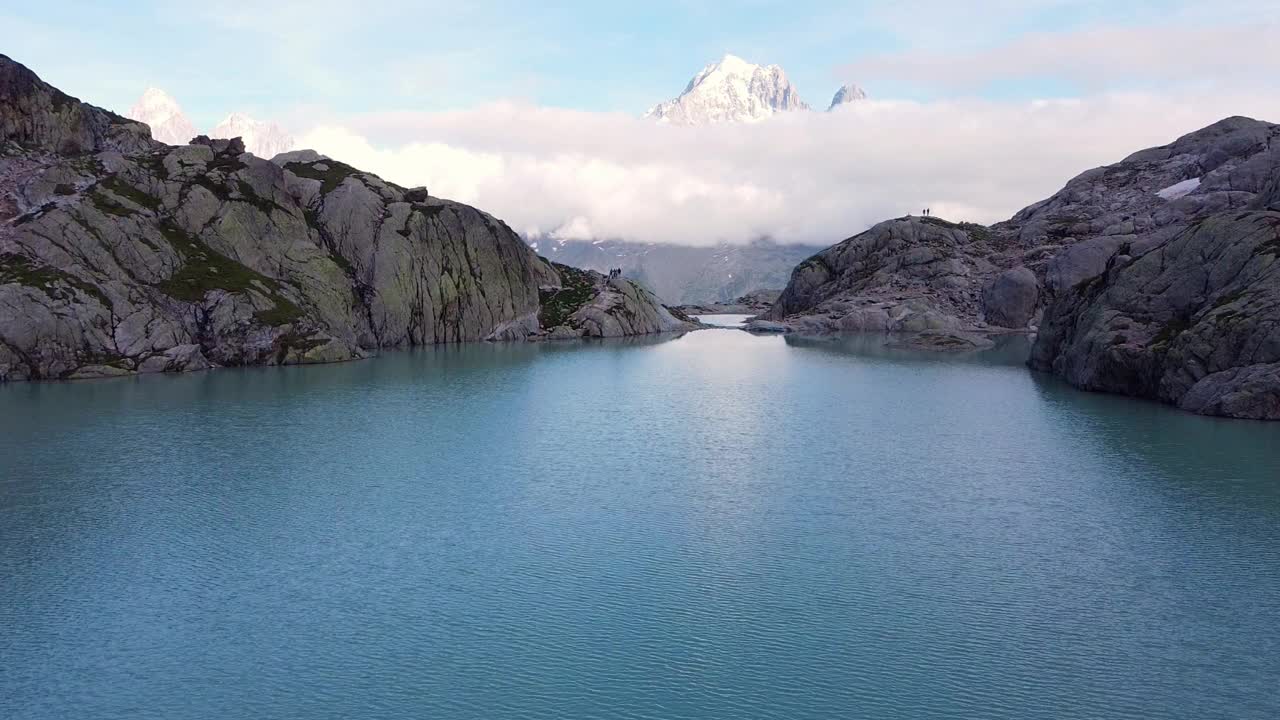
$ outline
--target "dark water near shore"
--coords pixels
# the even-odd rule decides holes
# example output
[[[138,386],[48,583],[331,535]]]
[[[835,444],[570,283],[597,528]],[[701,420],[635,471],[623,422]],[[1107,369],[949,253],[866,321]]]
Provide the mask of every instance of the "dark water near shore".
[[[1280,425],[1199,418],[1149,403],[1079,392],[1021,367],[1022,346],[958,358],[885,350],[867,339],[809,341],[715,329],[664,341],[444,347],[338,366],[254,369],[63,384],[0,386],[0,718],[31,718],[1280,718]]]

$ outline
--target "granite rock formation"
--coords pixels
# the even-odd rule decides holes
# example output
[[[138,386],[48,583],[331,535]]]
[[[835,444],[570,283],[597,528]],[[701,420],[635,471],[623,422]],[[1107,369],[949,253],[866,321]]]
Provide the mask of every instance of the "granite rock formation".
[[[1280,277],[1274,267],[1280,248],[1280,126],[1235,116],[1189,134],[1168,145],[1138,152],[1118,163],[1082,173],[1052,197],[1024,209],[1008,221],[989,227],[916,217],[886,221],[799,264],[778,302],[763,318],[759,329],[817,332],[837,330],[956,334],[1038,330],[1030,362],[1033,367],[1059,374],[1078,387],[1159,399],[1199,413],[1280,420]],[[929,343],[964,347],[966,343]]]
[[[429,196],[424,188],[407,189],[309,151],[287,153],[270,162],[245,152],[242,141],[199,138],[177,148],[150,139],[147,127],[63,94],[8,57],[0,56],[0,363],[0,380],[75,378],[238,365],[325,362],[359,358],[380,347],[485,339],[522,318],[534,334],[550,330],[538,324],[544,298],[565,285],[566,271],[539,258],[504,223],[472,207]],[[565,321],[583,334],[629,334],[678,328],[653,297],[618,284],[593,289],[582,315]]]

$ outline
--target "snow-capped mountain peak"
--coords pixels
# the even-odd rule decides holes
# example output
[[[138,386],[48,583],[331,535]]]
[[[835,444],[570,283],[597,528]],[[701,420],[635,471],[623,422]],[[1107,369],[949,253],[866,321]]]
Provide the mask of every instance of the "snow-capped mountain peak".
[[[210,136],[216,138],[242,137],[247,151],[259,157],[269,159],[280,153],[287,152],[294,148],[294,139],[275,123],[258,121],[243,113],[234,112],[229,115],[211,131]]]
[[[184,145],[199,133],[175,99],[163,90],[153,87],[147,89],[138,101],[128,112],[128,118],[149,124],[154,139],[173,145]],[[234,112],[229,115],[209,133],[212,137],[221,138],[241,137],[248,151],[265,159],[294,149],[294,139],[275,123],[258,121],[244,113]]]
[[[828,112],[832,111],[843,105],[844,105],[867,99],[867,94],[864,89],[857,85],[851,83],[843,86],[836,92],[828,108]]]
[[[720,122],[753,122],[765,119],[779,112],[808,108],[781,68],[776,65],[760,66],[730,54],[704,68],[693,77],[679,97],[659,104],[647,111],[645,116],[662,122],[683,125],[696,125]]]
[[[172,97],[162,90],[153,87],[147,89],[138,101],[129,111],[127,115],[131,119],[145,123],[150,127],[154,139],[170,144],[185,144],[198,133],[179,105]]]

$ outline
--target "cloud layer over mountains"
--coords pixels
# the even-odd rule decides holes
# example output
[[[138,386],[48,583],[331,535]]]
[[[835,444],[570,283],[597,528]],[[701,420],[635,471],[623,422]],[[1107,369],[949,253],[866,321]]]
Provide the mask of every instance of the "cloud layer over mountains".
[[[557,233],[570,238],[605,237],[702,245],[770,236],[784,242],[830,244],[883,219],[930,207],[937,216],[988,223],[1003,219],[1034,200],[1048,196],[1081,170],[1120,160],[1135,148],[1160,145],[1232,113],[1280,119],[1280,97],[1243,92],[1212,95],[1100,94],[1082,99],[1047,101],[858,102],[831,113],[785,112],[759,123],[675,128],[628,115],[582,112],[503,103],[460,112],[373,114],[317,127],[299,137],[298,147],[310,147],[403,184],[427,184],[432,193],[481,206],[525,233]]]

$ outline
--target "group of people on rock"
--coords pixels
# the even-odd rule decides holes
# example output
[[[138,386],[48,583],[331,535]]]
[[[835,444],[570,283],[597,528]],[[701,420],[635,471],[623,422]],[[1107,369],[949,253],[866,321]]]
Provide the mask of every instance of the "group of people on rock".
[[[611,268],[608,275],[609,279],[613,279],[621,276],[622,272],[621,268]]]

